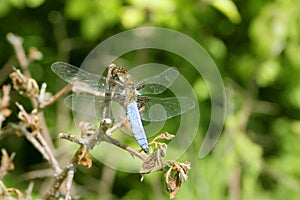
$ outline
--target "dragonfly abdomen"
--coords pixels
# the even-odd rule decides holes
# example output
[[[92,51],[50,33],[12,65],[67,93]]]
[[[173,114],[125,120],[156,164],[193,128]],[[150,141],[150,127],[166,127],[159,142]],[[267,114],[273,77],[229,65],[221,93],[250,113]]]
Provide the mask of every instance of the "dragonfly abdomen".
[[[136,140],[141,147],[145,153],[149,153],[149,150],[147,138],[144,130],[139,112],[136,101],[131,103],[129,103],[127,107],[127,113],[133,134]]]

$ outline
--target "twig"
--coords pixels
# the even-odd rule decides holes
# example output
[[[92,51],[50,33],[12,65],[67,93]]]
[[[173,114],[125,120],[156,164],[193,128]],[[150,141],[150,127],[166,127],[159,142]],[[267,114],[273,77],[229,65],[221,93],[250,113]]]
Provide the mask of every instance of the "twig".
[[[100,191],[102,192],[99,192],[98,199],[107,200],[112,199],[111,194],[111,192],[113,185],[116,174],[116,170],[113,169],[105,165],[104,164],[102,171],[101,179],[99,182],[99,187],[98,191]]]
[[[46,98],[45,99],[46,93],[47,84],[46,83],[42,83],[38,97],[38,99],[39,107],[43,107],[44,102]]]
[[[79,164],[84,165],[90,167],[91,165],[91,161],[87,154],[89,150],[94,148],[94,146],[104,141],[110,143],[119,147],[125,150],[144,161],[146,160],[146,157],[136,150],[124,144],[117,140],[116,140],[105,134],[105,131],[107,131],[107,127],[105,125],[105,120],[102,120],[100,126],[96,129],[89,127],[90,130],[88,130],[89,134],[82,134],[81,138],[71,135],[70,133],[66,134],[60,133],[59,137],[81,145],[81,146],[77,151],[73,157],[70,162],[57,177],[49,192],[45,195],[43,199],[48,199],[55,196],[59,190],[60,187],[64,180],[66,179],[69,172],[74,173],[69,170],[74,170]]]
[[[115,130],[117,129],[113,127],[110,129],[108,129],[106,126],[105,119],[100,123],[100,127],[96,130],[100,133],[98,133],[101,138],[101,141],[104,141],[119,147],[129,152],[130,154],[135,156],[139,158],[143,161],[147,160],[146,159],[146,157],[144,156],[138,151],[128,146],[113,138],[108,135],[107,132],[109,131],[109,134],[113,133],[110,131]],[[114,126],[118,127],[119,125],[117,124]],[[102,133],[105,132],[105,134]]]
[[[23,133],[26,137],[28,141],[32,143],[32,144],[42,155],[50,164],[51,162],[50,158],[48,154],[44,148],[36,138],[28,131],[27,130],[26,128],[19,125],[16,125],[19,127],[15,127],[15,128]]]
[[[43,199],[49,199],[57,194],[61,185],[68,175],[71,170],[74,170],[77,166],[78,165],[83,165],[89,167],[91,166],[91,161],[89,157],[87,155],[88,150],[91,149],[102,140],[102,136],[105,135],[101,128],[98,128],[98,129],[94,131],[94,134],[88,135],[87,138],[80,138],[73,136],[70,134],[59,134],[59,137],[69,140],[76,143],[80,144],[81,146],[77,151],[69,163],[56,178],[55,182],[54,183],[49,191],[44,197]]]
[[[47,153],[49,157],[49,161],[52,166],[54,169],[56,174],[59,174],[61,172],[61,168],[60,168],[53,152],[49,147],[48,144],[45,139],[39,131],[36,136],[37,137],[39,141],[42,145]]]
[[[23,43],[23,39],[21,37],[17,36],[12,33],[8,33],[7,35],[7,39],[12,45],[13,46],[18,60],[21,68],[24,73],[28,76],[30,77],[30,72],[28,68],[29,64],[29,62],[27,58],[24,50],[22,45]]]
[[[106,138],[105,139],[105,141],[119,147],[127,151],[131,154],[137,157],[143,161],[147,160],[145,159],[147,158],[138,151],[126,145],[115,139],[110,137],[111,136],[106,135],[102,137]]]
[[[69,84],[67,85],[53,96],[47,101],[42,105],[42,108],[44,108],[50,105],[56,101],[62,96],[68,92],[71,91],[72,87],[72,84]]]
[[[16,198],[12,198],[16,195],[17,195],[17,199],[24,199],[24,196],[18,189],[14,188],[7,188],[1,180],[0,182],[0,186],[2,191],[1,196],[2,197],[5,199],[14,199]]]
[[[40,124],[38,119],[39,119],[35,114],[34,110],[31,114],[28,114],[22,105],[17,102],[16,103],[17,106],[20,110],[19,117],[24,123],[24,125],[20,124],[20,125],[15,126],[15,128],[21,131],[26,137],[35,147],[52,166],[57,174],[61,172],[61,170],[56,159],[47,142],[43,136],[41,132]],[[25,125],[30,126],[32,130],[32,134],[26,129]]]
[[[66,183],[66,189],[65,200],[69,200],[70,198],[70,193],[73,179],[74,175],[74,168],[70,168],[70,170],[68,171]]]
[[[11,86],[9,85],[5,85],[2,87],[3,93],[2,100],[0,97],[0,129],[1,131],[3,121],[11,114],[11,110],[9,109],[8,108],[10,99],[10,95],[9,97]]]
[[[78,144],[82,146],[87,146],[88,144],[88,140],[87,138],[83,138],[75,136],[70,133],[59,133],[58,136],[58,138],[65,139]]]
[[[45,200],[47,200],[53,197],[55,197],[61,185],[65,179],[69,171],[74,168],[75,163],[71,163],[65,167],[61,173],[57,176],[55,181],[50,190],[43,198]],[[76,153],[74,157],[75,157],[77,153]]]
[[[26,57],[24,49],[22,45],[24,40],[22,38],[11,33],[7,33],[7,38],[14,48],[21,68],[24,75],[18,70],[14,73],[10,74],[14,84],[15,89],[29,97],[34,108],[39,109],[40,102],[39,101],[39,94],[38,96],[39,90],[38,85],[35,80],[31,78],[30,72],[28,67],[29,67],[30,62],[34,60],[38,60],[42,58],[42,54],[35,48],[31,48],[29,52],[28,58]],[[41,131],[42,135],[47,141],[47,143],[54,153],[54,146],[51,138],[46,126],[44,116],[42,113],[38,113],[40,121],[40,126],[43,131]]]
[[[27,130],[22,124],[18,125],[13,125],[13,127],[17,130],[21,131],[24,134],[28,141],[32,143],[32,144],[42,155],[49,163],[53,168],[55,171],[57,175],[61,170],[57,162],[57,161],[51,151],[49,151],[49,148],[42,137],[40,132],[37,132],[36,135],[38,135],[39,139],[38,141],[37,138],[28,131]],[[42,144],[41,142],[42,140]],[[52,153],[49,153],[50,152]]]
[[[10,73],[13,71],[13,67],[16,61],[15,58],[10,58],[0,69],[0,84],[1,86],[3,82],[8,78]]]
[[[13,169],[14,168],[13,166],[13,162],[12,162],[15,156],[15,153],[12,153],[9,157],[8,154],[5,149],[1,149],[2,154],[0,170],[0,180],[2,180],[4,178],[8,171]]]
[[[9,123],[5,128],[1,129],[0,130],[0,137],[2,135],[14,133],[14,129],[15,128],[11,127],[11,123]]]
[[[27,200],[31,200],[32,199],[31,194],[34,186],[34,182],[31,181],[29,184],[27,189],[26,190],[26,195],[25,199]]]
[[[55,174],[54,170],[52,169],[54,168],[46,168],[48,169],[43,169],[31,171],[27,172],[22,174],[22,178],[28,180],[36,179],[39,178],[43,178],[53,176],[53,174]]]
[[[114,126],[110,128],[106,131],[106,135],[111,136],[113,132],[121,127],[122,127],[122,126],[127,119],[125,118],[121,118],[121,120],[117,123],[113,125]]]
[[[39,123],[40,131],[42,135],[45,139],[47,144],[48,144],[49,148],[52,153],[53,155],[55,151],[54,143],[53,145],[51,134],[50,136],[50,134],[48,130],[48,128],[45,121],[44,113],[40,111],[41,112],[38,112]]]
[[[6,107],[8,107],[10,98],[9,93],[10,95],[11,86],[9,85],[4,85],[2,89],[3,91],[3,96],[1,102],[1,108]]]
[[[75,154],[68,165],[63,169],[61,173],[57,176],[55,181],[48,193],[42,198],[45,200],[46,200],[56,196],[59,190],[59,189],[63,182],[67,177],[70,171],[75,169],[79,164],[83,165],[83,161],[85,161],[87,154],[87,152],[85,148],[84,147],[80,147]],[[85,164],[87,163],[85,162],[84,162]]]

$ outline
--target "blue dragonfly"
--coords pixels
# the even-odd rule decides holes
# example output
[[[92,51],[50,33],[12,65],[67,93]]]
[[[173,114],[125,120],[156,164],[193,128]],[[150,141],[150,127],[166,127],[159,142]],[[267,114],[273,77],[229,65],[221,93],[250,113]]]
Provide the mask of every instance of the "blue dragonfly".
[[[107,77],[104,77],[98,74],[91,73],[64,62],[55,62],[51,67],[52,71],[56,73],[59,77],[69,83],[73,84],[73,92],[77,92],[65,98],[65,104],[73,110],[93,116],[97,115],[97,118],[109,118],[110,115],[108,114],[106,109],[108,104],[113,101],[118,103],[125,108],[127,117],[133,134],[136,140],[144,152],[149,153],[148,143],[142,120],[149,121],[163,121],[182,114],[192,109],[195,105],[194,101],[188,97],[171,97],[161,98],[150,96],[143,96],[162,93],[173,84],[179,74],[178,70],[175,68],[169,68],[159,74],[144,79],[136,84],[124,68],[111,64],[109,68],[111,69]],[[96,109],[91,110],[88,105],[93,104]],[[82,102],[85,102],[85,106],[82,106]]]

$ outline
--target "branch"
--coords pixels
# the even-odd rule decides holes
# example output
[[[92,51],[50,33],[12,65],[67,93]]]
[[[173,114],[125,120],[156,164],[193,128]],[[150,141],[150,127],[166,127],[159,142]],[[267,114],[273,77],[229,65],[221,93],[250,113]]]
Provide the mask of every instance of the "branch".
[[[87,152],[85,148],[84,147],[80,147],[77,151],[73,157],[70,162],[56,178],[56,179],[48,193],[42,198],[45,200],[47,200],[53,197],[57,196],[59,189],[63,182],[68,176],[68,174],[70,174],[69,176],[71,176],[73,172],[69,172],[74,170],[79,164],[81,165],[85,165],[89,167],[91,166],[91,162],[88,156],[87,157]],[[73,177],[69,177],[70,180]]]
[[[102,120],[100,125],[97,129],[89,123],[83,123],[80,125],[83,129],[80,137],[74,136],[70,133],[64,134],[66,133],[60,133],[59,138],[65,139],[78,144],[81,145],[69,163],[57,177],[49,192],[45,195],[43,199],[49,199],[52,197],[56,196],[62,183],[68,176],[68,174],[72,175],[74,173],[70,171],[73,171],[78,165],[82,165],[87,167],[91,167],[92,162],[87,153],[97,145],[104,141],[110,143],[119,147],[127,151],[131,154],[137,157],[143,161],[147,158],[138,151],[124,144],[117,140],[112,138],[105,133],[107,130],[106,124],[106,120]],[[70,187],[70,183],[69,184]]]
[[[8,33],[7,36],[7,40],[10,42],[14,49],[18,60],[21,68],[24,73],[28,76],[30,77],[30,72],[28,68],[29,64],[29,62],[25,54],[25,52],[23,48],[23,39],[21,37],[17,36],[12,33]]]
[[[22,105],[20,105],[17,101],[16,103],[17,106],[20,110],[19,115],[18,115],[21,120],[23,123],[18,124],[20,125],[15,125],[14,128],[20,132],[22,132],[26,137],[34,146],[43,156],[49,163],[54,169],[56,173],[57,174],[61,172],[61,170],[56,159],[47,142],[43,136],[41,132],[42,128],[40,126],[40,122],[36,110],[33,110],[32,113],[28,114]],[[26,128],[26,126],[31,128],[32,132],[30,133]]]
[[[23,40],[22,38],[11,33],[8,33],[7,36],[8,41],[11,43],[15,50],[18,61],[22,70],[23,74],[18,69],[10,75],[13,82],[14,87],[19,93],[24,95],[30,98],[32,104],[35,109],[39,109],[39,87],[35,80],[31,78],[29,69],[29,65],[32,61],[36,60],[40,60],[43,56],[41,52],[34,47],[30,47],[28,56],[26,57],[25,51],[23,47]],[[43,136],[47,141],[48,145],[49,145],[51,150],[54,151],[54,147],[49,133],[47,130],[43,113],[39,113],[40,122],[40,126],[43,128],[41,132]]]
[[[68,170],[66,185],[66,189],[65,200],[69,200],[70,198],[70,193],[73,179],[74,175],[74,170],[75,172],[74,168],[70,168],[69,172]]]
[[[8,78],[10,73],[13,71],[13,67],[16,61],[15,62],[15,58],[10,58],[0,69],[0,84],[1,86],[3,82]]]
[[[73,88],[72,84],[69,84],[67,85],[62,89],[59,91],[47,101],[42,104],[41,107],[42,108],[44,108],[50,105],[59,99],[59,98],[67,93],[72,90],[72,86]]]
[[[8,108],[9,106],[10,96],[9,96],[11,88],[11,86],[9,85],[5,85],[2,87],[3,93],[2,98],[0,98],[0,129],[1,131],[3,121],[9,116],[10,116],[11,112],[12,111]]]
[[[24,199],[24,196],[18,189],[14,188],[7,188],[2,181],[0,181],[1,193],[1,197],[4,199],[16,199],[13,197],[17,196],[17,199]]]
[[[132,155],[137,157],[143,161],[147,160],[146,159],[146,158],[142,153],[141,155],[140,151],[134,149],[128,146],[113,138],[112,138],[109,136],[105,134],[103,137],[106,138],[103,140],[118,147],[123,149],[128,152]]]
[[[26,190],[26,198],[24,199],[28,200],[31,200],[32,199],[31,194],[34,186],[34,182],[30,182],[27,189]]]
[[[4,178],[8,171],[14,169],[14,167],[13,162],[12,162],[15,156],[15,153],[12,153],[9,157],[7,151],[5,149],[1,149],[2,154],[0,170],[0,180],[2,180]]]

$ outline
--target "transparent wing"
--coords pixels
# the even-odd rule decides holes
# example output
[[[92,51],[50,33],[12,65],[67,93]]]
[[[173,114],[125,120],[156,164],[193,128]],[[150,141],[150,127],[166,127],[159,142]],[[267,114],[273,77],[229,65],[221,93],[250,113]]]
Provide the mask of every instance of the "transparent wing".
[[[98,119],[102,117],[104,106],[105,108],[105,98],[91,95],[77,94],[74,94],[67,96],[64,100],[65,105],[71,109],[84,115],[86,115],[92,117],[97,117]]]
[[[173,83],[176,79],[179,73],[177,69],[173,67],[171,68],[169,68],[161,73],[157,75],[150,77],[144,79],[137,84],[137,87],[140,94],[158,94],[163,92],[173,84]]]
[[[79,88],[87,87],[83,84],[85,84],[93,90],[97,92],[108,92],[107,84],[107,78],[101,76],[97,74],[93,74],[69,64],[64,62],[55,62],[51,67],[52,71],[56,73],[59,77],[69,83],[73,84]],[[110,83],[115,85],[119,85],[119,86],[123,85],[122,83],[117,81],[109,80]],[[113,91],[119,93],[123,91]],[[119,90],[124,87],[118,87]]]
[[[96,117],[98,119],[102,119],[103,117],[105,106],[107,106],[107,101],[109,102],[113,100],[113,101],[117,102],[121,101],[122,102],[124,101],[123,97],[120,97],[116,98],[95,96],[87,94],[73,94],[68,96],[64,99],[64,101],[65,105],[74,111],[75,111],[84,115],[92,117]],[[111,108],[110,108],[109,112],[111,112],[115,109]]]
[[[192,109],[195,105],[195,103],[191,98],[187,97],[175,97],[163,98],[147,97],[143,97],[141,98],[145,98],[145,104],[143,108],[142,109],[141,118],[146,121],[163,121],[178,115],[180,115]]]

